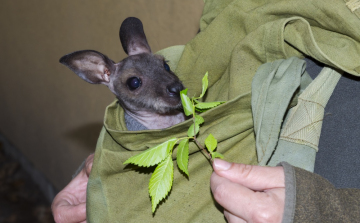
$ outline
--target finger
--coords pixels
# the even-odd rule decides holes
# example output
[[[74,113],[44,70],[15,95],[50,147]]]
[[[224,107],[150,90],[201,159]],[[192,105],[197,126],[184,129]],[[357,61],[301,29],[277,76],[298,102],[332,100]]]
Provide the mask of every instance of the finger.
[[[86,194],[86,190],[88,181],[88,176],[84,173],[80,173],[73,179],[69,182],[69,184],[61,191],[63,192],[75,195],[80,194]],[[78,197],[77,195],[76,197]]]
[[[230,213],[248,222],[254,221],[261,222],[267,222],[267,220],[274,220],[273,222],[281,221],[284,208],[285,192],[285,188],[278,188],[261,192],[257,192],[220,176],[215,173],[213,173],[211,177],[211,189],[215,200]]]
[[[220,159],[215,159],[213,163],[213,167],[215,172],[220,176],[224,177],[236,183],[241,184],[253,190],[259,190],[259,191],[272,188],[285,187],[284,172],[283,167],[269,167],[257,166],[235,163],[230,163]]]
[[[214,198],[223,208],[232,213],[234,213],[239,217],[243,219],[249,219],[248,208],[251,202],[251,198],[249,198],[248,194],[253,191],[239,184],[234,183],[227,179],[220,176],[215,173],[212,173],[210,185]],[[238,213],[237,209],[239,209],[243,212]]]
[[[87,176],[89,176],[92,168],[94,156],[94,154],[91,154],[91,156],[90,154],[86,160],[85,164],[85,168],[84,168],[86,172]]]
[[[242,219],[236,216],[225,210],[224,211],[224,215],[228,223],[245,223],[247,222]]]
[[[54,209],[53,210],[53,215],[56,223],[75,223],[82,222],[86,221],[86,204],[84,203],[74,206],[68,205],[64,203],[59,206],[58,206]]]
[[[56,206],[61,206],[63,201],[66,205],[66,203],[69,205],[77,205],[81,203],[85,203],[86,201],[86,191],[87,187],[88,179],[87,175],[84,173],[80,173],[73,179],[72,179],[66,187],[56,195],[52,203]]]

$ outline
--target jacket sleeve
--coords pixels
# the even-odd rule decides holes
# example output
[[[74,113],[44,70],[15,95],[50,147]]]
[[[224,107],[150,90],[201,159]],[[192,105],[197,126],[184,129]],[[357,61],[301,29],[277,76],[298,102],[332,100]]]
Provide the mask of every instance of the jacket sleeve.
[[[283,218],[283,222],[358,222],[360,218],[360,189],[336,189],[329,181],[317,174],[312,173],[292,166],[284,162],[279,164],[284,167],[285,175],[285,206]]]

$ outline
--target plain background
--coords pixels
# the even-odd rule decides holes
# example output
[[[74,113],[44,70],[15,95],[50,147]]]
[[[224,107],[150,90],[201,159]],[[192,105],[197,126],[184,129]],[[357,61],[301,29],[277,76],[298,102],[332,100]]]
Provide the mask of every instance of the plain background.
[[[115,61],[120,61],[126,56],[121,47],[118,35],[120,25],[124,19],[130,16],[138,17],[142,20],[148,40],[153,52],[171,46],[185,44],[195,36],[199,28],[199,21],[203,6],[203,0],[187,0],[179,1],[157,0],[134,0],[130,1],[120,0],[69,0],[55,1],[35,0],[29,1],[17,0],[1,1],[0,14],[0,67],[1,71],[0,90],[0,132],[41,172],[51,181],[58,190],[63,188],[70,180],[71,176],[83,160],[95,150],[96,141],[102,125],[105,108],[115,98],[105,86],[88,84],[58,62],[60,57],[77,50],[92,49],[103,53]]]

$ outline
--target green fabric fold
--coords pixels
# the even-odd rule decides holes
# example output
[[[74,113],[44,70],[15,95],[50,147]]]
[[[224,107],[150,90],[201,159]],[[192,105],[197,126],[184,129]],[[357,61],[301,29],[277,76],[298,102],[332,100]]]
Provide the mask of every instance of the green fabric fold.
[[[261,66],[256,73],[252,83],[252,107],[255,133],[256,137],[256,145],[259,165],[266,165],[270,160],[277,146],[279,138],[281,127],[286,113],[296,91],[301,92],[304,90],[311,81],[311,79],[305,71],[305,61],[294,57],[284,60],[278,60],[271,63],[267,63]]]
[[[283,161],[290,163],[294,166],[313,172],[314,168],[316,154],[320,138],[325,107],[341,76],[339,72],[328,67],[324,67],[320,73],[302,93],[299,97],[297,105],[295,107],[291,108],[286,117],[285,123],[282,128],[278,144],[276,149],[268,165],[274,166]]]

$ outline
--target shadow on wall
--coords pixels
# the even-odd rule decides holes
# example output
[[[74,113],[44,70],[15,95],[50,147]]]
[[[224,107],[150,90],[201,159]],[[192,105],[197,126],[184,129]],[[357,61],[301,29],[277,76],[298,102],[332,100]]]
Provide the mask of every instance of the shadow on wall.
[[[89,150],[89,153],[93,153],[95,150],[96,144],[101,130],[103,126],[103,123],[99,122],[100,123],[90,123],[71,130],[65,133],[64,136],[69,139]]]
[[[8,223],[17,222],[29,222],[50,223],[54,222],[51,211],[50,204],[57,192],[51,183],[46,179],[44,175],[35,168],[0,132],[0,222]]]

